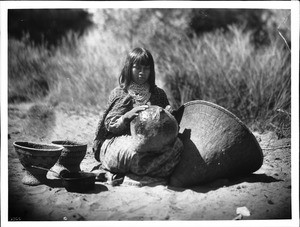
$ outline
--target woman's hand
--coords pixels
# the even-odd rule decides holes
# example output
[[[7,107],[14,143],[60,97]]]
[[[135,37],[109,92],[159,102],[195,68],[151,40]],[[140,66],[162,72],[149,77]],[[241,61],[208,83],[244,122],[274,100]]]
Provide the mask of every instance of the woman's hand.
[[[165,108],[165,110],[166,110],[171,113],[174,111],[172,107],[169,105],[168,104]]]
[[[124,120],[126,120],[131,121],[134,117],[138,116],[138,113],[148,108],[150,106],[146,105],[140,105],[142,106],[138,106],[129,111],[125,114],[123,116]]]

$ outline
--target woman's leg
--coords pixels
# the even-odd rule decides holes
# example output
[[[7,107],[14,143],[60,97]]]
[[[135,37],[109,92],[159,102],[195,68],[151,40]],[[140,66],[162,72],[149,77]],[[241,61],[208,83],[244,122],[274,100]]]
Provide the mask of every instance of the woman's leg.
[[[178,137],[173,144],[163,148],[158,152],[149,151],[140,153],[139,151],[132,159],[130,171],[138,175],[145,175],[153,177],[168,177],[173,171],[176,165],[179,163],[181,154],[183,147],[183,143]]]
[[[130,169],[131,161],[133,157],[136,152],[137,146],[138,146],[136,141],[134,140],[132,136],[128,135],[124,135],[122,136],[116,137],[109,139],[105,140],[105,141],[102,146],[100,152],[100,160],[103,168],[113,173],[128,173]]]
[[[103,169],[107,170],[113,173],[120,173],[125,174],[130,172],[141,176],[146,175],[154,177],[168,177],[172,172],[180,160],[183,145],[181,141],[178,137],[173,144],[165,147],[158,151],[147,151],[139,152],[140,144],[138,140],[128,135],[117,137],[106,140],[103,144],[100,151],[100,159]]]

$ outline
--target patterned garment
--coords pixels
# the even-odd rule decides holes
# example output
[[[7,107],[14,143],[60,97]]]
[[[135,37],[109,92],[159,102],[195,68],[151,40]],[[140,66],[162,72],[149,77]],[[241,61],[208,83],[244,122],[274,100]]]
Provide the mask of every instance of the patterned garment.
[[[138,152],[138,145],[133,137],[129,135],[125,135],[123,136],[115,137],[106,140],[101,148],[100,157],[102,168],[109,171],[113,173],[122,173],[120,174],[132,173],[140,176],[161,177],[168,177],[173,171],[176,166],[179,162],[182,149],[183,145],[180,139],[176,138],[175,142],[165,147],[158,152],[149,151],[147,152]]]
[[[149,100],[151,95],[150,91],[150,87],[148,83],[146,83],[141,85],[134,83],[136,82],[131,82],[131,83],[128,88],[128,92],[133,99],[135,100],[137,105],[145,105],[148,101]]]
[[[149,151],[144,153],[139,153],[137,141],[131,136],[129,127],[119,135],[116,135],[108,131],[105,126],[111,118],[117,115],[122,115],[131,110],[136,103],[132,97],[121,88],[116,88],[111,93],[107,107],[103,113],[98,124],[93,149],[96,160],[100,161],[103,168],[114,173],[133,173],[139,175],[144,175],[156,177],[166,177],[170,175],[179,161],[183,145],[179,138],[176,139],[174,143],[164,148],[159,152],[153,152]],[[161,88],[156,87],[149,100],[151,105],[157,105],[165,108],[169,103],[165,93]]]
[[[121,87],[117,87],[113,89],[109,97],[108,102],[105,108],[103,113],[101,114],[100,119],[97,126],[94,140],[93,147],[94,156],[97,161],[100,161],[99,157],[100,149],[103,143],[107,138],[111,138],[113,135],[109,132],[107,130],[105,126],[105,120],[110,116],[114,116],[118,114],[123,116],[127,112],[133,108],[134,101],[132,97],[125,91]],[[158,87],[155,87],[153,93],[152,93],[149,101],[151,105],[156,105],[160,106],[164,108],[170,104],[164,91]],[[122,134],[130,134],[129,129]]]
[[[135,174],[140,175],[146,175],[152,177],[166,177],[170,176],[177,164],[179,163],[181,154],[183,147],[182,141],[178,138],[176,138],[175,142],[165,147],[158,153],[152,153],[151,151],[144,153],[136,153],[133,157],[130,167],[130,171]]]

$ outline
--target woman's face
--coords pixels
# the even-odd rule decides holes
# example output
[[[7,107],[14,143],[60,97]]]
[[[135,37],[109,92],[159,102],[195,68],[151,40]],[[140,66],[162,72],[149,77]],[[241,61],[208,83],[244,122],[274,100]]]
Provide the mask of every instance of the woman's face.
[[[133,82],[134,82],[141,85],[147,82],[150,74],[150,66],[141,65],[136,63],[134,63],[132,69],[132,78]]]

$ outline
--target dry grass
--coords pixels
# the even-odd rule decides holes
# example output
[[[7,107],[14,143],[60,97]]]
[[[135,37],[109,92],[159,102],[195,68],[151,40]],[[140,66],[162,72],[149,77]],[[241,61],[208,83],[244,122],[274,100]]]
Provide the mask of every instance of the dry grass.
[[[291,127],[289,117],[291,102],[291,74],[290,53],[279,35],[274,34],[270,44],[259,48],[254,47],[251,40],[252,34],[244,31],[243,27],[231,26],[228,32],[218,30],[198,36],[186,36],[185,16],[180,20],[173,20],[168,25],[160,13],[152,14],[147,11],[150,17],[145,17],[145,12],[135,10],[134,18],[131,11],[114,10],[103,10],[95,14],[98,27],[82,38],[78,38],[75,34],[69,33],[60,46],[52,50],[30,44],[29,39],[25,37],[23,41],[9,40],[9,101],[34,101],[43,99],[52,105],[62,105],[74,108],[85,106],[92,106],[99,109],[103,108],[110,90],[117,85],[117,80],[126,52],[136,46],[144,46],[151,51],[156,62],[157,79],[163,84],[173,105],[177,107],[190,100],[201,99],[213,102],[230,110],[248,124],[260,129],[271,128],[278,130]],[[174,18],[179,18],[175,10],[169,14]],[[139,25],[136,21],[142,21]]]
[[[250,33],[242,34],[237,27],[231,27],[230,33],[224,34],[217,32],[203,36],[201,39],[193,39],[186,43],[180,45],[176,45],[176,48],[168,47],[164,49],[167,58],[163,59],[161,64],[166,66],[164,77],[172,98],[174,104],[178,106],[190,100],[203,99],[223,106],[239,116],[243,120],[247,122],[258,122],[271,123],[269,121],[279,114],[278,108],[290,113],[291,83],[290,52],[285,50],[285,47],[275,42],[271,45],[260,49],[255,49],[250,42]]]

